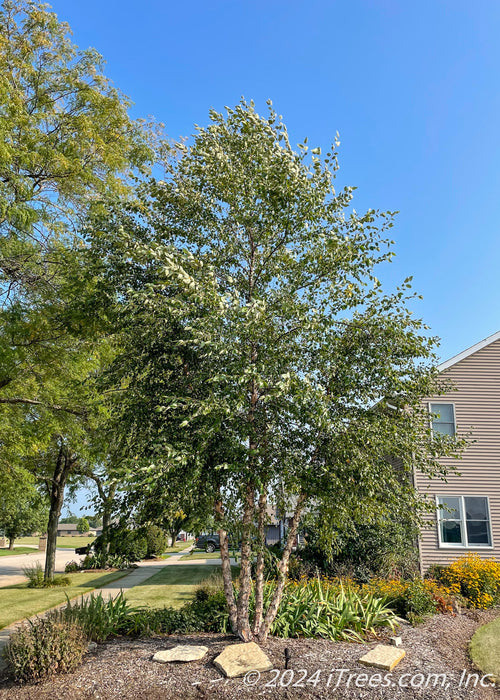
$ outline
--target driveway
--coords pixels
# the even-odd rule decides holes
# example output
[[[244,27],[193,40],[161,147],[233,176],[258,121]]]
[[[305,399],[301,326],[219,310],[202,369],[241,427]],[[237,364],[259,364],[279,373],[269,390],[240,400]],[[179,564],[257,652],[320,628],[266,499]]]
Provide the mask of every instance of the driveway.
[[[0,587],[26,582],[26,578],[23,573],[23,567],[29,566],[33,566],[39,561],[43,568],[45,561],[45,552],[41,552],[35,549],[32,553],[19,555],[5,556],[0,556]],[[76,555],[73,549],[65,549],[61,548],[56,550],[56,560],[55,569],[56,573],[63,573],[66,563],[72,560],[79,561],[80,557]]]

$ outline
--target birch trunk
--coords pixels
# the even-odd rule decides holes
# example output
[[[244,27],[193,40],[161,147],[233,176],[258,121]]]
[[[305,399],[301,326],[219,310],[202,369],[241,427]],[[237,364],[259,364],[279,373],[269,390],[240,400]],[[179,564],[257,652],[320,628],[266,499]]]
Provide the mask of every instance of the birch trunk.
[[[246,494],[242,525],[241,566],[239,581],[239,591],[237,603],[237,634],[245,642],[252,640],[252,634],[249,621],[249,601],[251,589],[251,559],[252,551],[251,540],[252,528],[255,511],[255,491],[253,483],[248,483],[246,489]]]
[[[237,634],[237,608],[234,594],[228,544],[227,532],[223,527],[219,527],[218,532],[220,540],[220,549],[224,591],[229,612],[229,618],[231,627],[234,633]],[[224,512],[221,500],[216,503],[215,509],[217,517],[222,525],[224,519]]]
[[[280,562],[278,566],[278,579],[274,594],[259,630],[256,635],[256,641],[261,644],[266,642],[271,626],[275,618],[281,602],[286,581],[289,560],[295,538],[296,537],[301,516],[306,498],[305,494],[301,494],[298,499],[287,538],[287,542]]]
[[[265,539],[265,532],[267,509],[267,491],[263,490],[260,494],[258,508],[258,549],[256,565],[255,596],[255,615],[253,627],[253,634],[257,635],[261,626],[263,618],[264,592],[264,581],[265,561],[264,557]]]

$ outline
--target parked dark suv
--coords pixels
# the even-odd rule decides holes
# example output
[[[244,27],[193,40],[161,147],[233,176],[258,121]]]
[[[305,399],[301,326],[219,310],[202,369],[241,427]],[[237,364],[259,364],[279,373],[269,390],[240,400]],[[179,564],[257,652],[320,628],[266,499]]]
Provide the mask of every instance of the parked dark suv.
[[[79,555],[84,555],[89,554],[92,548],[92,543],[90,543],[86,545],[81,547],[75,548],[75,553]]]
[[[220,548],[220,537],[218,533],[213,534],[207,534],[199,536],[195,540],[195,548],[200,549],[204,549],[206,552],[211,553]]]

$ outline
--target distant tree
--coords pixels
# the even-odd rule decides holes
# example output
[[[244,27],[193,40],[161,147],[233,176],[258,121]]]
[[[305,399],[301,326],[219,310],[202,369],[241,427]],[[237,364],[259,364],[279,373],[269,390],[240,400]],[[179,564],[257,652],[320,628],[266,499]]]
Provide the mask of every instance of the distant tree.
[[[96,528],[100,528],[102,525],[102,517],[98,515],[88,515],[87,517],[89,524],[90,527],[95,529]]]
[[[37,532],[42,533],[46,531],[49,511],[47,501],[41,497],[34,487],[33,480],[28,479],[21,483],[17,480],[2,484],[2,496],[0,504],[0,526],[9,542],[9,549],[13,549],[14,543],[17,538]]]
[[[77,525],[77,529],[81,534],[86,533],[89,531],[90,527],[89,522],[86,517],[83,517],[78,520]]]
[[[142,123],[131,120],[127,111],[130,103],[103,74],[103,58],[94,49],[80,50],[70,40],[70,28],[48,9],[48,5],[34,0],[4,0],[0,7],[0,143],[0,228],[2,235],[0,251],[0,269],[9,287],[4,287],[5,296],[11,297],[14,287],[31,290],[50,283],[54,266],[61,264],[56,252],[65,235],[76,231],[82,215],[105,194],[123,192],[126,179],[135,167],[141,170],[151,156]],[[44,266],[40,265],[40,252],[44,254]]]
[[[80,518],[76,515],[70,514],[70,515],[66,517],[60,518],[59,522],[62,524],[77,524]]]

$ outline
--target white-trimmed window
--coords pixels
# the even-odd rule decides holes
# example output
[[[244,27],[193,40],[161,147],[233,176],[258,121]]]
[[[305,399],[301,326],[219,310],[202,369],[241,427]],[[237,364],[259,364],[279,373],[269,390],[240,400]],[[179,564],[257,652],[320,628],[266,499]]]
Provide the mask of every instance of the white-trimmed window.
[[[439,543],[441,547],[458,547],[479,548],[492,546],[491,526],[488,497],[478,496],[437,496],[437,503],[440,507],[438,511]]]
[[[455,415],[454,404],[450,403],[431,403],[429,407],[431,415],[432,429],[434,434],[454,436],[456,432]]]

